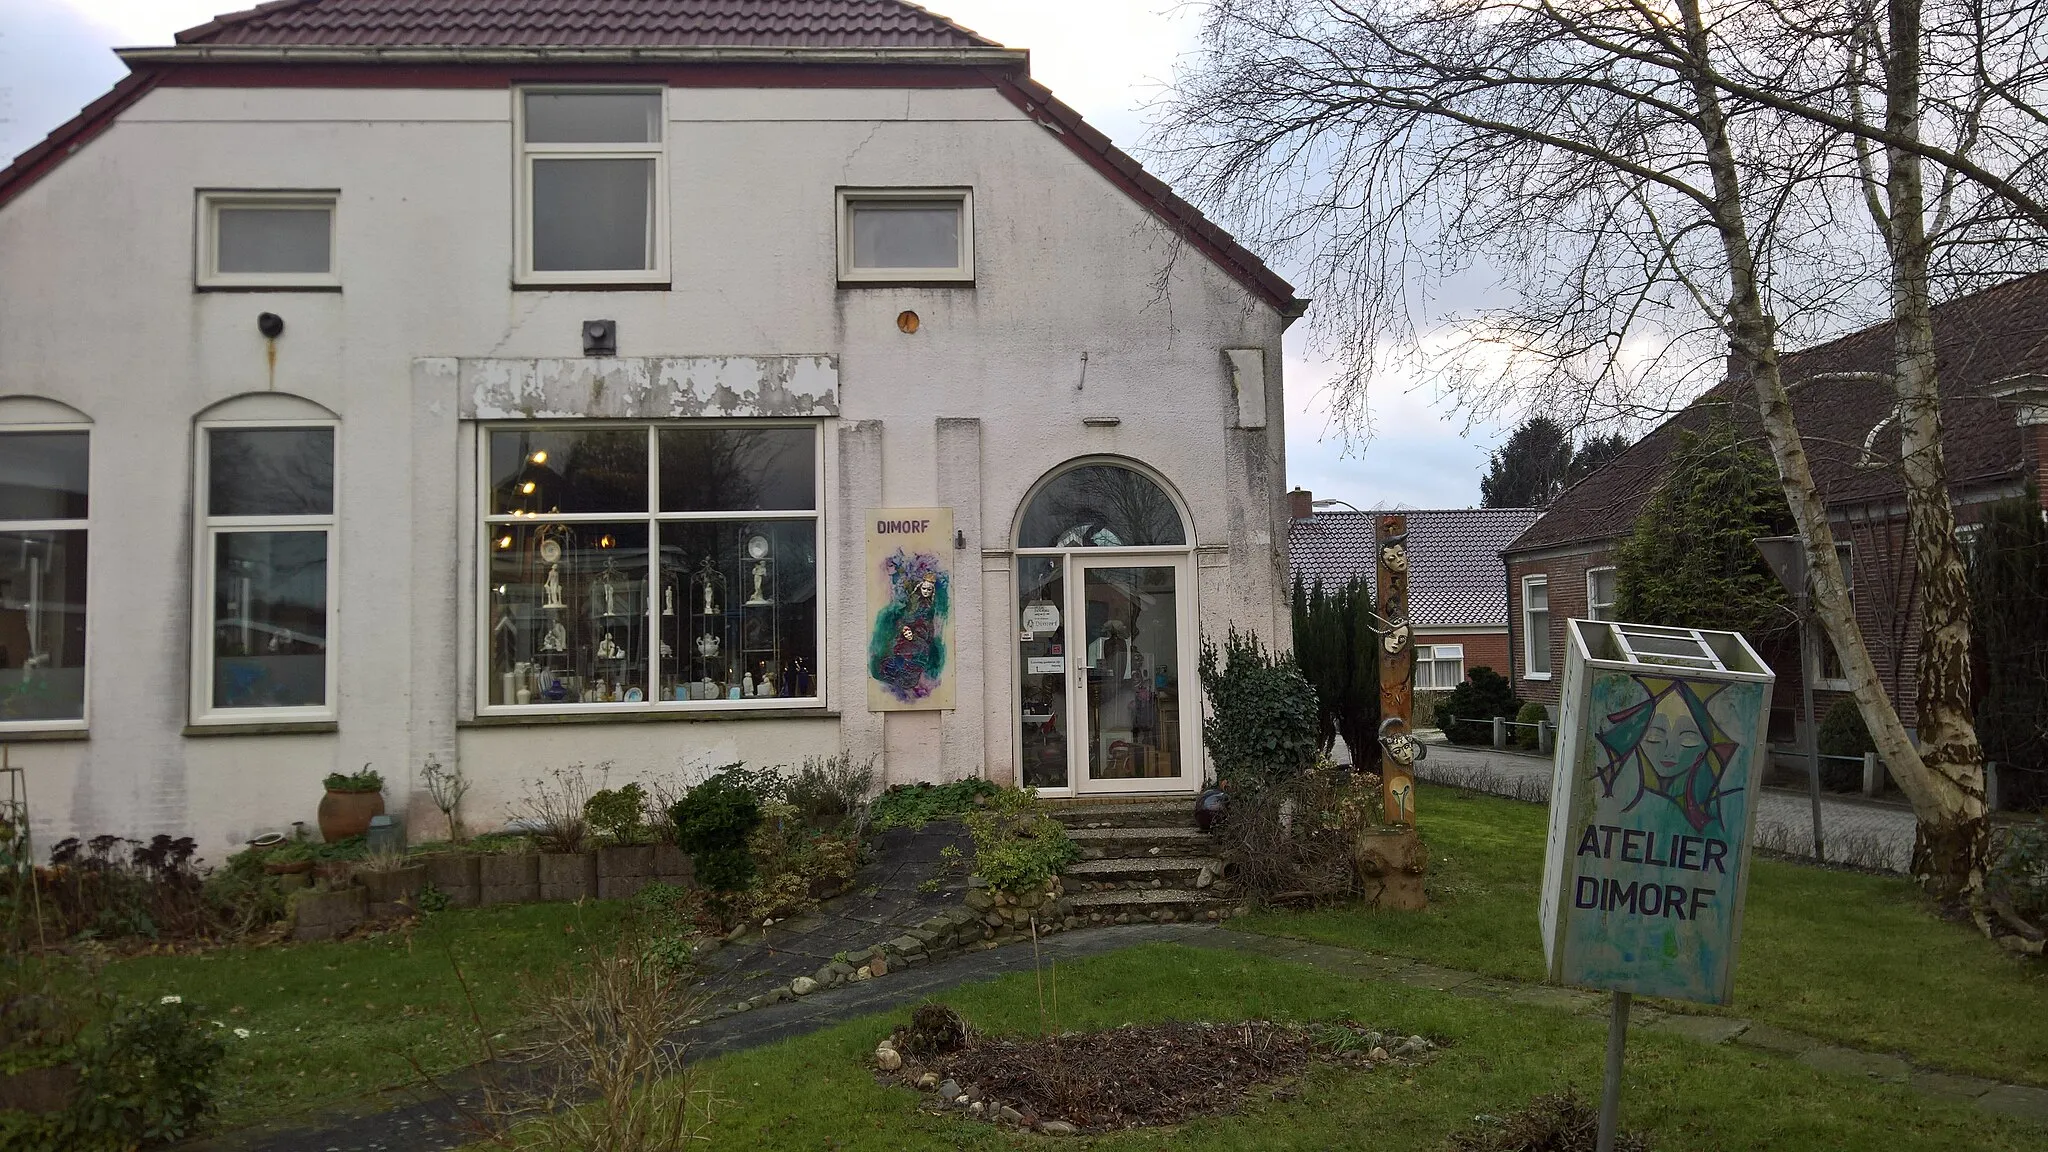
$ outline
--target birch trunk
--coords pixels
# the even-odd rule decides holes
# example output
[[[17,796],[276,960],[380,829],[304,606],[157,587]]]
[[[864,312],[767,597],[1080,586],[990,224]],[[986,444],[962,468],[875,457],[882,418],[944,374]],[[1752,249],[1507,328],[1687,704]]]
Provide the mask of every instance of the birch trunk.
[[[1909,538],[1920,581],[1916,624],[1919,632],[1917,716],[1921,750],[1912,774],[1895,773],[1913,801],[1917,821],[1912,871],[1937,898],[1951,899],[1980,892],[1989,843],[1982,750],[1975,733],[1970,687],[1971,603],[1947,485],[1928,272],[1930,251],[1921,158],[1903,145],[1920,136],[1921,0],[1893,0],[1889,8],[1886,128],[1892,143],[1886,149],[1889,251],[1893,271],[1890,296],[1894,333],[1894,383],[1899,403],[1901,469],[1909,520]]]
[[[1809,573],[1811,610],[1835,648],[1853,695],[1880,754],[1913,805],[1917,821],[1915,870],[1931,893],[1948,897],[1981,883],[1982,769],[1978,767],[1975,811],[1980,845],[1971,865],[1969,852],[1927,852],[1926,846],[1952,845],[1969,836],[1968,795],[1929,768],[1886,694],[1856,621],[1823,500],[1818,493],[1778,360],[1775,324],[1763,303],[1751,242],[1744,219],[1740,177],[1723,110],[1708,67],[1710,35],[1701,16],[1699,0],[1679,0],[1691,60],[1689,70],[1713,193],[1711,213],[1727,260],[1730,279],[1727,318],[1735,375],[1747,377],[1798,535],[1805,548]],[[1938,411],[1920,431],[1932,445],[1933,471],[1920,473],[1946,522],[1949,554],[1955,558],[1955,589],[1966,592],[1940,467]],[[1945,601],[1922,584],[1923,622],[1929,602],[1949,604],[1942,617],[1948,635],[1960,624],[1965,673],[1968,635],[1966,594],[1957,620],[1954,600]],[[1933,380],[1930,329],[1926,331],[1926,385],[1931,395]],[[1923,648],[1922,709],[1929,693]],[[1920,290],[1925,301],[1924,263]]]

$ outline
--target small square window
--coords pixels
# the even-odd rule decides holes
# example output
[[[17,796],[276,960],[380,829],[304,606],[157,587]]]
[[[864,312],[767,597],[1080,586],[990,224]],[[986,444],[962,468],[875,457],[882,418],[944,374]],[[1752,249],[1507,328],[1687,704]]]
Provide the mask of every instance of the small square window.
[[[957,282],[973,280],[973,229],[970,191],[966,189],[875,189],[840,191],[840,280],[847,281],[924,282]]]
[[[337,196],[334,192],[205,192],[200,192],[197,260],[198,282],[201,287],[287,288],[331,288],[340,285],[333,266],[334,221]]]

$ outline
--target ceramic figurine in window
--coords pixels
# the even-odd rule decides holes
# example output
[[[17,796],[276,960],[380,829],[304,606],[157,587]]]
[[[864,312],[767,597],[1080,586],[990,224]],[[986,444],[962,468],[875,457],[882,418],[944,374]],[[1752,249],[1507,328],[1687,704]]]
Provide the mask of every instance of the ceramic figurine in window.
[[[751,570],[752,584],[752,594],[746,603],[751,606],[758,606],[770,603],[765,593],[768,568],[765,560],[756,560]]]
[[[776,685],[771,672],[764,670],[758,683],[757,696],[764,697],[773,697],[777,695]]]
[[[542,638],[539,650],[544,653],[565,653],[567,649],[567,640],[566,627],[561,620],[554,620],[549,625]]]
[[[545,598],[543,607],[549,609],[561,609],[566,607],[562,594],[562,587],[558,565],[551,565],[544,584]]]
[[[751,697],[755,695],[755,682],[752,672],[747,672],[743,677],[741,687],[741,695],[747,697]]]
[[[604,603],[603,616],[615,616],[619,615],[616,604],[615,589],[612,579],[612,573],[608,566],[602,577],[601,590]]]
[[[720,641],[717,635],[710,633],[704,633],[695,644],[700,656],[706,659],[714,658],[718,655],[720,647]]]
[[[703,615],[715,615],[717,611],[714,599],[714,588],[710,579],[706,578],[702,581],[703,585]]]
[[[662,616],[667,617],[676,616],[674,590],[673,585],[663,587],[663,606]]]
[[[624,659],[626,654],[623,648],[616,643],[611,633],[607,631],[597,646],[597,655],[599,659],[612,660]]]

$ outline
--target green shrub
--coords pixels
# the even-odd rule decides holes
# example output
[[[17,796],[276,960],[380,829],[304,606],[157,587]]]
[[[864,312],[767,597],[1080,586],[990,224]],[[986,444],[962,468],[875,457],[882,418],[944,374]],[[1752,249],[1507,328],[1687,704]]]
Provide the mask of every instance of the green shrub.
[[[648,793],[641,784],[632,781],[617,789],[603,789],[591,795],[584,803],[583,812],[588,824],[612,844],[637,843],[644,837],[646,829],[644,817]]]
[[[838,829],[855,823],[873,785],[876,759],[872,756],[863,762],[856,762],[850,754],[842,752],[830,757],[809,757],[798,769],[783,776],[780,781],[779,798],[798,809],[807,826],[823,829]]]
[[[1356,762],[1375,746],[1380,718],[1379,675],[1379,637],[1371,577],[1363,575],[1327,591],[1320,579],[1307,586],[1297,573],[1293,594],[1294,661],[1315,690],[1319,717],[1319,749],[1328,753],[1337,737],[1341,735]]]
[[[678,846],[692,856],[696,878],[713,891],[732,893],[744,890],[755,875],[755,865],[748,849],[749,836],[761,821],[760,803],[753,774],[737,768],[715,773],[688,791],[670,810]]]
[[[366,763],[363,769],[354,773],[333,772],[325,777],[324,786],[327,791],[349,793],[382,792],[384,784],[380,774],[375,771]]]
[[[975,847],[974,870],[992,888],[1012,895],[1040,889],[1080,854],[1063,825],[1045,812],[1033,790],[1001,789],[988,804],[963,816]]]
[[[1291,657],[1269,653],[1254,633],[1239,633],[1232,627],[1221,646],[1204,639],[1198,663],[1199,678],[1211,702],[1211,714],[1203,722],[1203,735],[1220,778],[1236,791],[1253,792],[1284,783],[1314,764],[1318,751],[1318,706],[1315,692]]]
[[[171,996],[157,1002],[123,1008],[85,1045],[76,1097],[60,1122],[64,1139],[58,1146],[70,1149],[127,1149],[142,1144],[170,1143],[191,1134],[215,1108],[214,1079],[227,1050],[221,1036],[203,1024],[196,1009]]]
[[[2036,819],[2026,823],[2017,824],[1998,834],[1986,880],[1987,889],[1993,900],[2005,902],[2020,916],[2039,924],[2048,923],[2048,821]]]
[[[1822,786],[1831,790],[1847,792],[1860,789],[1862,781],[1861,757],[1877,750],[1854,699],[1844,696],[1832,704],[1819,724],[1816,738]],[[1855,762],[1828,757],[1856,757]]]
[[[986,779],[975,777],[937,785],[926,783],[891,786],[868,806],[869,826],[877,832],[897,827],[920,828],[933,821],[957,818],[973,810],[987,798],[995,795],[1002,790]]]
[[[1545,706],[1537,702],[1529,702],[1522,705],[1514,718],[1520,726],[1514,729],[1514,743],[1519,747],[1526,750],[1538,750],[1540,745],[1540,732],[1537,726],[1540,722],[1548,721],[1548,714]]]
[[[1469,671],[1465,680],[1439,702],[1434,713],[1435,723],[1451,742],[1457,744],[1490,744],[1493,736],[1491,719],[1495,717],[1520,717],[1522,706],[1507,679],[1487,666],[1477,666]]]

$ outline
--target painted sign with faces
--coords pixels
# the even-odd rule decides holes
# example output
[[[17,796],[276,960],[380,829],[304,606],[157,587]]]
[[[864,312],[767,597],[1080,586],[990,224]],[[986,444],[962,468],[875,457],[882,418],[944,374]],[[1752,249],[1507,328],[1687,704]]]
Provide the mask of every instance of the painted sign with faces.
[[[1563,709],[1555,767],[1541,915],[1551,978],[1572,985],[1713,1003],[1728,1003],[1734,972],[1773,675],[1738,634],[1575,619],[1568,626]]]
[[[877,509],[869,513],[866,555],[870,631],[868,639],[869,708],[874,711],[951,709],[955,706],[956,655],[953,616],[953,557],[955,549],[952,511],[945,508]]]

